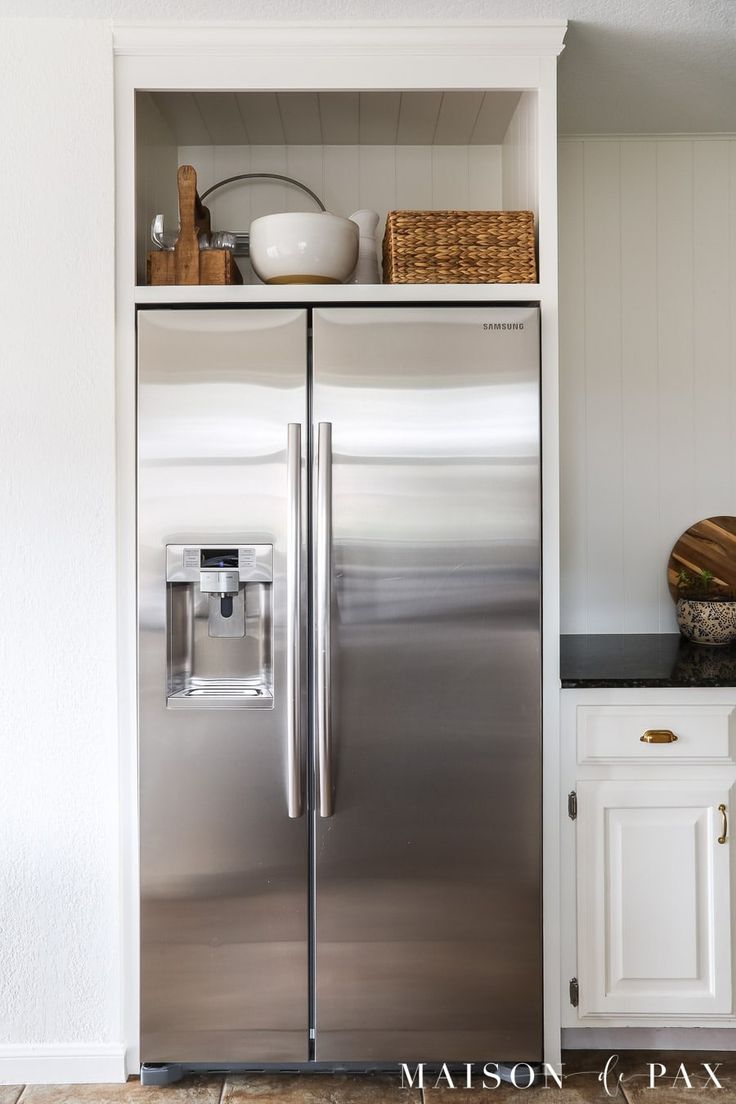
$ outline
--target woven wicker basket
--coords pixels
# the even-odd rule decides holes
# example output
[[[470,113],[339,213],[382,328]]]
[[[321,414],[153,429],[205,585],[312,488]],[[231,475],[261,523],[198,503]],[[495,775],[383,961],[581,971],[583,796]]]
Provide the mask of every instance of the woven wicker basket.
[[[390,211],[387,216],[383,245],[383,275],[385,283],[535,283],[536,279],[534,217],[531,211]]]

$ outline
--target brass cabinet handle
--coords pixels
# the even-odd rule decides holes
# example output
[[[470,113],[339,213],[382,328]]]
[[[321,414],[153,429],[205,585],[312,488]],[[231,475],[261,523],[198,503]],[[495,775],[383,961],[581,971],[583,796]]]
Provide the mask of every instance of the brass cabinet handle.
[[[670,730],[648,730],[640,737],[640,741],[649,744],[668,744],[676,742],[678,738],[676,734]]]
[[[721,813],[723,822],[723,830],[722,835],[718,837],[718,844],[725,844],[727,841],[728,829],[727,808],[725,804],[720,804],[717,810]]]

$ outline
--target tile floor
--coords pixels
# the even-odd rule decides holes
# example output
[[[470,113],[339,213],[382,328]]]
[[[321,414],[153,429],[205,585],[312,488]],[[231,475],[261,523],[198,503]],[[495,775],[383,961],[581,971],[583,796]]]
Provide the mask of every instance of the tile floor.
[[[450,1086],[433,1087],[431,1078],[423,1090],[402,1088],[398,1077],[392,1074],[338,1075],[310,1074],[255,1074],[229,1077],[213,1076],[190,1077],[175,1085],[163,1088],[144,1087],[135,1079],[123,1085],[37,1086],[0,1086],[0,1104],[482,1104],[523,1104],[522,1091],[506,1085],[491,1091],[482,1089],[479,1076],[474,1089]],[[690,1104],[704,1100],[719,1104],[736,1104],[736,1054],[621,1052],[616,1069],[609,1074],[609,1094],[599,1078],[611,1052],[577,1052],[564,1054],[565,1079],[561,1090],[551,1083],[542,1100],[546,1104],[603,1104],[612,1099],[618,1104]],[[649,1062],[665,1063],[668,1073],[657,1080],[654,1091],[649,1088]],[[691,1084],[689,1089],[681,1075],[678,1084],[673,1084],[679,1062],[684,1062]],[[722,1085],[720,1091],[710,1080],[702,1064],[708,1061]]]

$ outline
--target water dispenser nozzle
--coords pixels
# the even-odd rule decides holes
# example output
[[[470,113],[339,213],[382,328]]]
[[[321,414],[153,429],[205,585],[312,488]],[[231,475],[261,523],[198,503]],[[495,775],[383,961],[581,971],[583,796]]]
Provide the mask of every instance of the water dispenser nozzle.
[[[202,569],[200,573],[200,589],[206,593],[220,596],[220,613],[223,618],[229,618],[233,611],[233,596],[237,594],[239,589],[239,574],[237,570],[227,569]]]

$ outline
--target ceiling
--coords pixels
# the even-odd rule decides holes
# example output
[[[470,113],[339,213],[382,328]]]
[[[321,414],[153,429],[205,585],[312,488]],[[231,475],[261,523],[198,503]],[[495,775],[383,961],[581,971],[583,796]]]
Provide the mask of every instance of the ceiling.
[[[174,135],[178,145],[292,145],[351,145],[355,144],[460,145],[501,144],[519,98],[520,92],[470,92],[295,92],[291,93],[249,92],[149,93]]]
[[[570,26],[559,70],[559,121],[562,134],[631,133],[736,133],[736,0],[0,0],[0,15],[94,17],[137,21],[162,20],[206,22],[231,21],[325,20],[434,21],[569,19]]]

